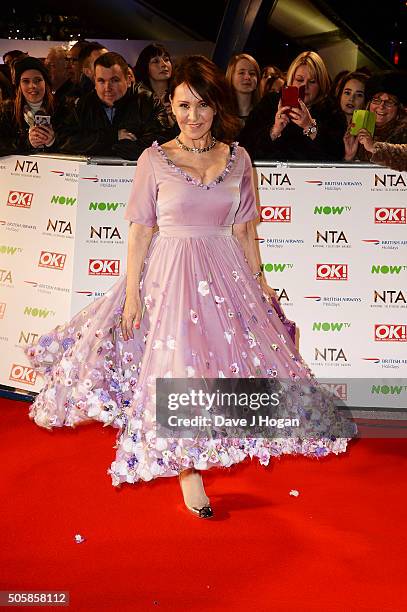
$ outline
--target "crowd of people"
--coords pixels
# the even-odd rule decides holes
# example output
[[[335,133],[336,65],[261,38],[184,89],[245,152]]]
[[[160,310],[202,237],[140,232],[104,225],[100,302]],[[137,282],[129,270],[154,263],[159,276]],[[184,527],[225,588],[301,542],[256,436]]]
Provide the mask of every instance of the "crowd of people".
[[[160,144],[170,140],[180,132],[172,107],[170,92],[174,63],[168,51],[161,44],[150,44],[142,50],[133,68],[121,55],[104,47],[98,42],[80,41],[70,48],[52,47],[45,59],[36,58],[17,50],[4,54],[0,74],[0,155],[41,152],[55,152],[91,156],[106,156],[134,160],[155,141]],[[407,75],[401,71],[391,70],[371,74],[368,69],[341,72],[337,75],[330,75],[321,56],[313,51],[305,51],[296,57],[285,72],[271,64],[261,69],[254,56],[244,53],[232,57],[226,70],[225,79],[230,96],[226,103],[236,119],[235,139],[246,148],[252,160],[373,162],[399,170],[407,170]],[[354,114],[355,110],[369,110],[374,116],[375,128],[368,130],[365,125],[355,129]],[[296,90],[297,99],[287,96]]]

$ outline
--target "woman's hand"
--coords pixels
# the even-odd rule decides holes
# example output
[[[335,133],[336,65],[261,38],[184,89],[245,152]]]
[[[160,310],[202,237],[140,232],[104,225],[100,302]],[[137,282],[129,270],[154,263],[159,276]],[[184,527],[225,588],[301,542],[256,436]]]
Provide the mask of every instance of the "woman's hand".
[[[126,341],[133,338],[133,328],[138,329],[140,328],[140,324],[142,313],[142,309],[140,297],[130,299],[126,297],[126,298],[121,318],[121,328],[123,335],[124,340]]]
[[[260,282],[260,286],[264,296],[266,297],[267,301],[269,301],[273,298],[278,299],[275,290],[268,285],[266,280],[264,276],[262,276]]]
[[[359,144],[358,137],[350,134],[350,130],[354,124],[351,123],[348,127],[343,138],[345,150],[345,158],[344,156],[345,161],[351,161],[355,158]]]
[[[363,128],[361,129],[360,129],[357,136],[358,142],[362,144],[366,151],[373,153],[374,151],[374,141],[369,131]]]
[[[279,137],[284,129],[288,124],[290,120],[287,113],[291,107],[289,106],[281,106],[281,101],[280,99],[278,106],[277,112],[275,116],[274,124],[270,130],[270,136],[272,140],[274,140]]]
[[[291,109],[289,112],[289,116],[292,122],[301,128],[306,129],[315,124],[315,123],[307,107],[303,101],[299,99],[300,108],[291,107]]]
[[[29,135],[28,133],[29,140],[32,146],[36,148],[43,146],[49,146],[54,142],[55,138],[55,132],[51,126],[34,126],[29,129]]]

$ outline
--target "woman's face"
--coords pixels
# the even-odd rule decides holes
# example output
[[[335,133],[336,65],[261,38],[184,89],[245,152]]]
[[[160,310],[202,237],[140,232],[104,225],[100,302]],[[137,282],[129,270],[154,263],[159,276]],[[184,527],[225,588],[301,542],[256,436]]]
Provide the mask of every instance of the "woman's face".
[[[345,83],[340,100],[340,107],[344,114],[352,116],[354,110],[358,110],[364,108],[365,104],[365,84],[356,79],[351,79]]]
[[[172,72],[172,65],[170,59],[168,55],[165,54],[160,56],[156,56],[150,59],[149,64],[149,76],[151,81],[165,81],[170,79]]]
[[[23,72],[21,76],[20,83],[20,87],[23,95],[26,101],[33,104],[39,103],[43,100],[45,93],[45,82],[43,76],[40,71],[34,69],[30,69]]]
[[[391,95],[389,95],[383,92],[376,93],[370,102],[369,110],[375,113],[376,117],[376,123],[378,126],[382,126],[395,119],[398,113],[399,105],[397,98]]]
[[[171,102],[172,110],[182,134],[188,139],[197,140],[202,138],[210,132],[214,116],[216,113],[212,107],[200,97],[200,95],[194,89],[190,89],[186,83],[181,83],[175,90]]]
[[[298,87],[305,86],[305,94],[304,101],[307,106],[311,105],[316,99],[320,91],[320,87],[314,75],[311,75],[311,72],[307,65],[304,64],[299,66],[295,71],[292,82],[292,85]]]
[[[232,77],[232,84],[234,89],[239,93],[252,93],[256,89],[257,85],[257,78],[256,71],[253,65],[248,60],[244,59],[240,59],[236,64]]]
[[[269,90],[269,91],[274,92],[280,92],[280,91],[284,85],[285,81],[281,78],[276,78],[278,79],[275,79]]]

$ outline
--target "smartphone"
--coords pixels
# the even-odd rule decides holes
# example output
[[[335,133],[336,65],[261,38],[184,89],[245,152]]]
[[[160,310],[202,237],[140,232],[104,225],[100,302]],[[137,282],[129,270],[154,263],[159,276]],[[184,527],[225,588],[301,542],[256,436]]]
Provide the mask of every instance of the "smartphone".
[[[300,108],[299,100],[304,100],[305,94],[305,86],[301,85],[299,88],[295,86],[284,86],[281,91],[281,102],[282,106],[288,106],[296,108]]]
[[[34,125],[37,126],[45,126],[49,127],[51,124],[51,116],[47,115],[35,115],[34,118]]]
[[[356,110],[353,112],[352,121],[353,127],[351,127],[350,132],[351,135],[356,136],[360,129],[366,129],[373,137],[375,129],[376,116],[373,112],[366,110]]]

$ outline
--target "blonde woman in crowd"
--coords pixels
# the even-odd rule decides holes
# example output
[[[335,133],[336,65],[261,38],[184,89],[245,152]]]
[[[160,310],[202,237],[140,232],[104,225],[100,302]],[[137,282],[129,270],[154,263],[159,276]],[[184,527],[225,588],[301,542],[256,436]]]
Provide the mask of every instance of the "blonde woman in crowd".
[[[233,56],[229,62],[226,73],[226,79],[231,87],[234,96],[236,112],[243,127],[251,111],[258,102],[260,98],[260,92],[259,88],[260,82],[260,70],[257,61],[249,54],[244,53]]]
[[[294,160],[334,160],[343,158],[343,144],[331,136],[329,127],[332,111],[328,99],[331,81],[326,67],[322,59],[316,52],[307,51],[298,55],[291,64],[287,72],[287,85],[301,88],[303,99],[296,99],[295,104],[285,105],[281,94],[274,92],[266,93],[251,114],[240,136],[240,142],[249,152],[253,159]]]

